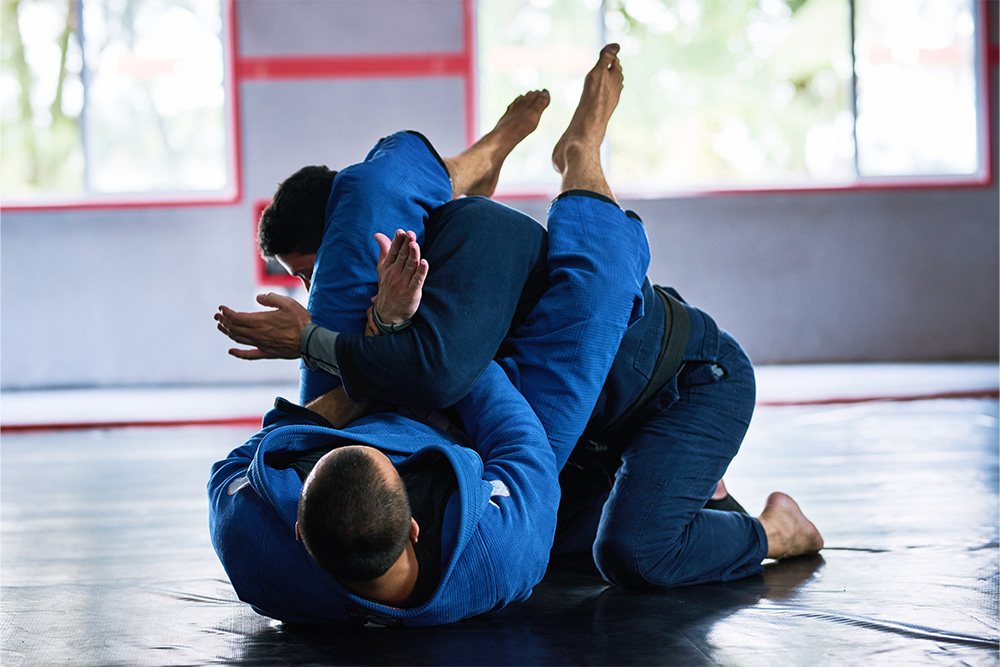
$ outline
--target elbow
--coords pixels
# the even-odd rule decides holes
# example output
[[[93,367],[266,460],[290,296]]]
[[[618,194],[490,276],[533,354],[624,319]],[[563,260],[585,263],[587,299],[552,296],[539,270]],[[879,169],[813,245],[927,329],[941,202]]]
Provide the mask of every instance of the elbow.
[[[420,394],[421,401],[424,407],[435,409],[443,409],[454,405],[467,395],[474,385],[478,376],[472,377],[462,374],[458,375],[444,374],[430,377],[426,387]]]
[[[411,399],[406,403],[432,409],[443,409],[455,405],[470,393],[489,364],[489,358],[483,363],[473,359],[464,359],[441,346],[425,345],[421,348],[420,361],[409,375],[411,380],[409,393]]]

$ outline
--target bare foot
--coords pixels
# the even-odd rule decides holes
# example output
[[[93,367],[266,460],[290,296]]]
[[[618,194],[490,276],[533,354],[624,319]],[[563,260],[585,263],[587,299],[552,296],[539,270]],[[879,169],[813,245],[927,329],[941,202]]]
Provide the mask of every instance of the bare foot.
[[[602,49],[597,63],[586,75],[581,99],[567,128],[556,144],[552,156],[553,164],[557,172],[564,175],[567,164],[567,153],[574,151],[583,151],[599,158],[599,150],[612,114],[618,104],[624,81],[621,64],[617,56],[620,49],[618,44],[609,44]]]
[[[453,180],[455,195],[479,195],[489,197],[495,190],[504,160],[517,145],[537,128],[542,114],[549,104],[551,96],[547,90],[529,91],[519,96],[511,103],[493,129],[477,141],[474,145],[458,156],[446,161]]]
[[[815,525],[807,519],[795,501],[789,495],[775,491],[768,498],[759,519],[764,527],[768,540],[768,550],[767,557],[778,559],[816,552],[823,548],[823,539]]]

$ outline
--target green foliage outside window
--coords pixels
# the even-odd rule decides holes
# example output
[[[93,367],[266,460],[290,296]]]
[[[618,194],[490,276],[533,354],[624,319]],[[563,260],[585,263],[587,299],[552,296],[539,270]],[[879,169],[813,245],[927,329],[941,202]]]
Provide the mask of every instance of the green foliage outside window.
[[[52,203],[87,200],[92,196],[164,193],[172,196],[223,192],[230,182],[230,140],[227,128],[222,8],[219,0],[0,0],[0,140],[3,150],[0,166],[0,189],[5,203]]]
[[[74,31],[78,21],[75,0],[63,0],[44,3],[31,3],[18,0],[1,0],[0,5],[0,62],[3,68],[0,115],[0,144],[3,152],[0,161],[0,182],[4,195],[33,191],[65,193],[81,190],[83,183],[83,165],[79,119],[82,90],[79,71],[80,47]],[[34,24],[24,40],[20,27],[22,18]],[[40,76],[42,67],[48,70],[45,77]]]
[[[575,107],[583,77],[602,43],[619,42],[625,73],[625,90],[607,137],[605,166],[613,188],[634,193],[854,184],[867,178],[975,177],[983,172],[977,130],[982,104],[977,98],[973,0],[937,0],[930,4],[905,0],[506,0],[479,0],[477,7],[481,130],[486,131],[514,96],[529,89],[548,87],[554,98],[537,132],[511,155],[501,179],[501,191],[553,191],[559,184],[548,163],[549,153]]]
[[[628,184],[671,189],[703,185],[724,186],[806,181],[810,175],[810,153],[822,136],[836,137],[842,145],[850,145],[850,64],[847,4],[839,0],[801,0],[790,6],[779,0],[707,0],[690,4],[627,0],[610,0],[606,4],[607,40],[621,42],[628,88],[609,136],[611,168],[614,177]],[[852,153],[826,156],[824,177],[845,180],[851,176]]]

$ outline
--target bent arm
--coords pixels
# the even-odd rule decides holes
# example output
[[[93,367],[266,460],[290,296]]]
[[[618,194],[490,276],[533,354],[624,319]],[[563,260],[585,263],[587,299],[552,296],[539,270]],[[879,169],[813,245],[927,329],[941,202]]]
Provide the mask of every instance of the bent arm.
[[[545,288],[547,272],[545,231],[534,219],[489,200],[476,197],[450,202],[436,212],[428,223],[423,251],[431,266],[423,288],[423,299],[410,329],[397,335],[365,338],[361,335],[338,335],[336,342],[336,357],[347,393],[354,399],[372,398],[390,403],[440,408],[452,405],[467,393],[497,352],[513,323],[524,317],[525,303],[532,304],[532,294]]]
[[[236,479],[246,474],[263,438],[274,429],[288,422],[291,416],[273,407],[263,418],[261,430],[241,445],[230,452],[226,458],[213,464],[208,484],[208,493],[214,509],[217,501],[226,495],[229,485]]]
[[[483,480],[492,486],[492,496],[478,527],[486,544],[497,546],[490,550],[496,570],[504,573],[498,586],[508,586],[509,599],[517,599],[527,595],[544,574],[554,535],[560,493],[555,456],[540,422],[523,397],[513,386],[497,364],[491,363],[471,390],[455,407],[483,460]]]
[[[423,137],[412,133],[401,132],[382,139],[362,163],[343,169],[335,179],[327,207],[324,237],[315,262],[308,309],[315,324],[339,333],[364,333],[365,312],[377,291],[379,247],[374,237],[377,232],[391,237],[399,227],[414,230],[417,242],[423,241],[424,223],[431,210],[451,199],[451,183],[443,163]],[[303,367],[300,388],[300,402],[304,404],[336,387],[341,382],[336,377],[321,371]]]

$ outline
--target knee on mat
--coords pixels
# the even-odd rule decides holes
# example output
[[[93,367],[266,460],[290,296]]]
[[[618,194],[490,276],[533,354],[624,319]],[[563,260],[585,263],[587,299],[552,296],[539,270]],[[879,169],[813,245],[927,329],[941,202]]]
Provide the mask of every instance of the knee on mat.
[[[626,540],[599,536],[595,542],[593,548],[594,561],[603,578],[616,585],[626,588],[646,588],[650,585],[641,576],[638,565],[638,557],[635,546]]]
[[[680,544],[668,545],[659,544],[655,550],[645,549],[640,545],[613,537],[598,537],[594,544],[593,553],[595,562],[602,576],[608,581],[623,588],[636,589],[665,588],[683,585],[685,582],[677,562]]]

